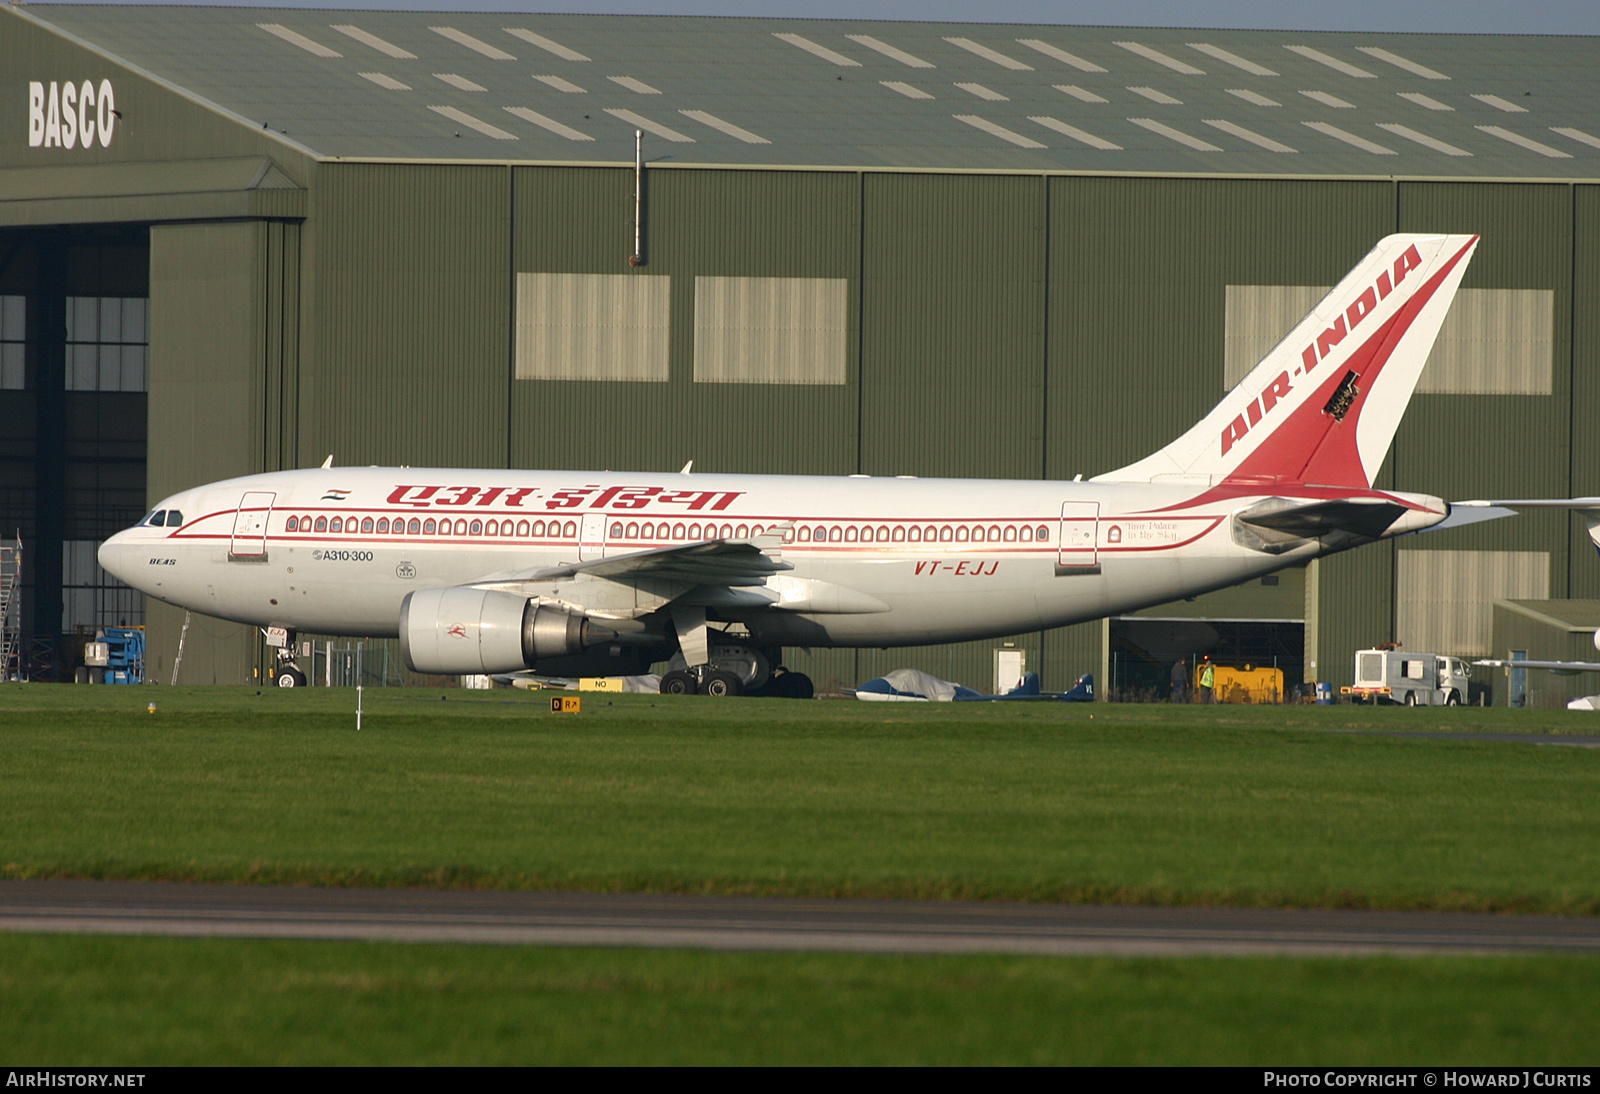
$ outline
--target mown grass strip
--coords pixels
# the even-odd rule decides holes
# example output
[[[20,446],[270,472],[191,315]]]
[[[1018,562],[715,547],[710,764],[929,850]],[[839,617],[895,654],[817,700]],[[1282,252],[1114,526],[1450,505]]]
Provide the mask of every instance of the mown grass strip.
[[[1500,1065],[1593,1066],[1600,1058],[1600,1001],[1594,992],[1600,957],[1239,958],[1146,959],[786,954],[0,935],[0,1040],[9,1064],[140,1067],[161,1065],[786,1064]]]
[[[537,695],[368,691],[365,732],[353,732],[353,696],[343,691],[59,687],[0,685],[0,873],[13,877],[90,877],[286,883],[1564,912],[1600,913],[1600,751],[1470,741],[1405,739],[1300,730],[1467,729],[1530,734],[1600,728],[1567,712],[1329,708],[1226,709],[986,704],[953,707],[585,696],[584,714],[552,716]]]

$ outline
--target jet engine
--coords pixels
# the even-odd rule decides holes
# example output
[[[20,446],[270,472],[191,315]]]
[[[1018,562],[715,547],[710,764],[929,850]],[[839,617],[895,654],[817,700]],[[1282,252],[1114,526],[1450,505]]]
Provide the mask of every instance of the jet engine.
[[[487,674],[520,671],[540,659],[571,655],[616,637],[614,631],[556,605],[505,592],[464,587],[420,589],[406,595],[400,610],[399,631],[405,662],[412,671],[431,674]]]

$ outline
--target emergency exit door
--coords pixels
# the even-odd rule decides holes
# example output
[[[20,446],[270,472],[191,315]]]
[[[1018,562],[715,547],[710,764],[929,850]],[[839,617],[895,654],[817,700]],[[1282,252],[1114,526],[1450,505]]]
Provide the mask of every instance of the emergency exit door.
[[[603,513],[585,513],[582,518],[580,529],[579,548],[579,561],[587,561],[601,558],[605,556],[606,526],[607,516]]]
[[[235,561],[267,561],[266,539],[267,525],[275,498],[275,492],[247,492],[242,496],[237,509],[230,545],[229,559]]]
[[[1062,507],[1058,545],[1058,566],[1065,570],[1092,570],[1098,567],[1098,526],[1099,502],[1065,502]]]

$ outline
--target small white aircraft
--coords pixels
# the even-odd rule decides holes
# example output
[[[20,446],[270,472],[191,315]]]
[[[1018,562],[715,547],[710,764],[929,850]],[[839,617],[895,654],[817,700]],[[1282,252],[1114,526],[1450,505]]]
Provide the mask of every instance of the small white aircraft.
[[[881,647],[951,642],[1061,626],[1203,593],[1354,546],[1439,525],[1451,510],[1441,498],[1371,488],[1479,237],[1411,234],[1386,237],[1209,413],[1184,435],[1145,459],[1086,481],[959,480],[539,471],[324,467],[237,478],[180,492],[101,546],[100,565],[131,586],[174,605],[264,628],[280,652],[279,684],[305,682],[292,660],[294,632],[400,638],[409,667],[428,674],[495,674],[531,668],[561,674],[622,675],[671,657],[662,691],[731,694],[764,687],[781,647]]]

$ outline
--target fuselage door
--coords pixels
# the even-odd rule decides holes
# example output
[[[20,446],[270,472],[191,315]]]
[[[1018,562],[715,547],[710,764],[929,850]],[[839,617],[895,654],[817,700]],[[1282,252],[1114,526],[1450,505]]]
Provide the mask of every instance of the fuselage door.
[[[581,523],[579,545],[579,561],[587,561],[604,557],[605,549],[606,513],[584,513]]]
[[[242,496],[236,513],[228,559],[239,561],[263,561],[267,560],[266,537],[267,525],[275,498],[275,492],[247,492]]]
[[[1064,502],[1062,508],[1058,549],[1058,565],[1065,569],[1090,569],[1098,566],[1098,528],[1099,502]]]

